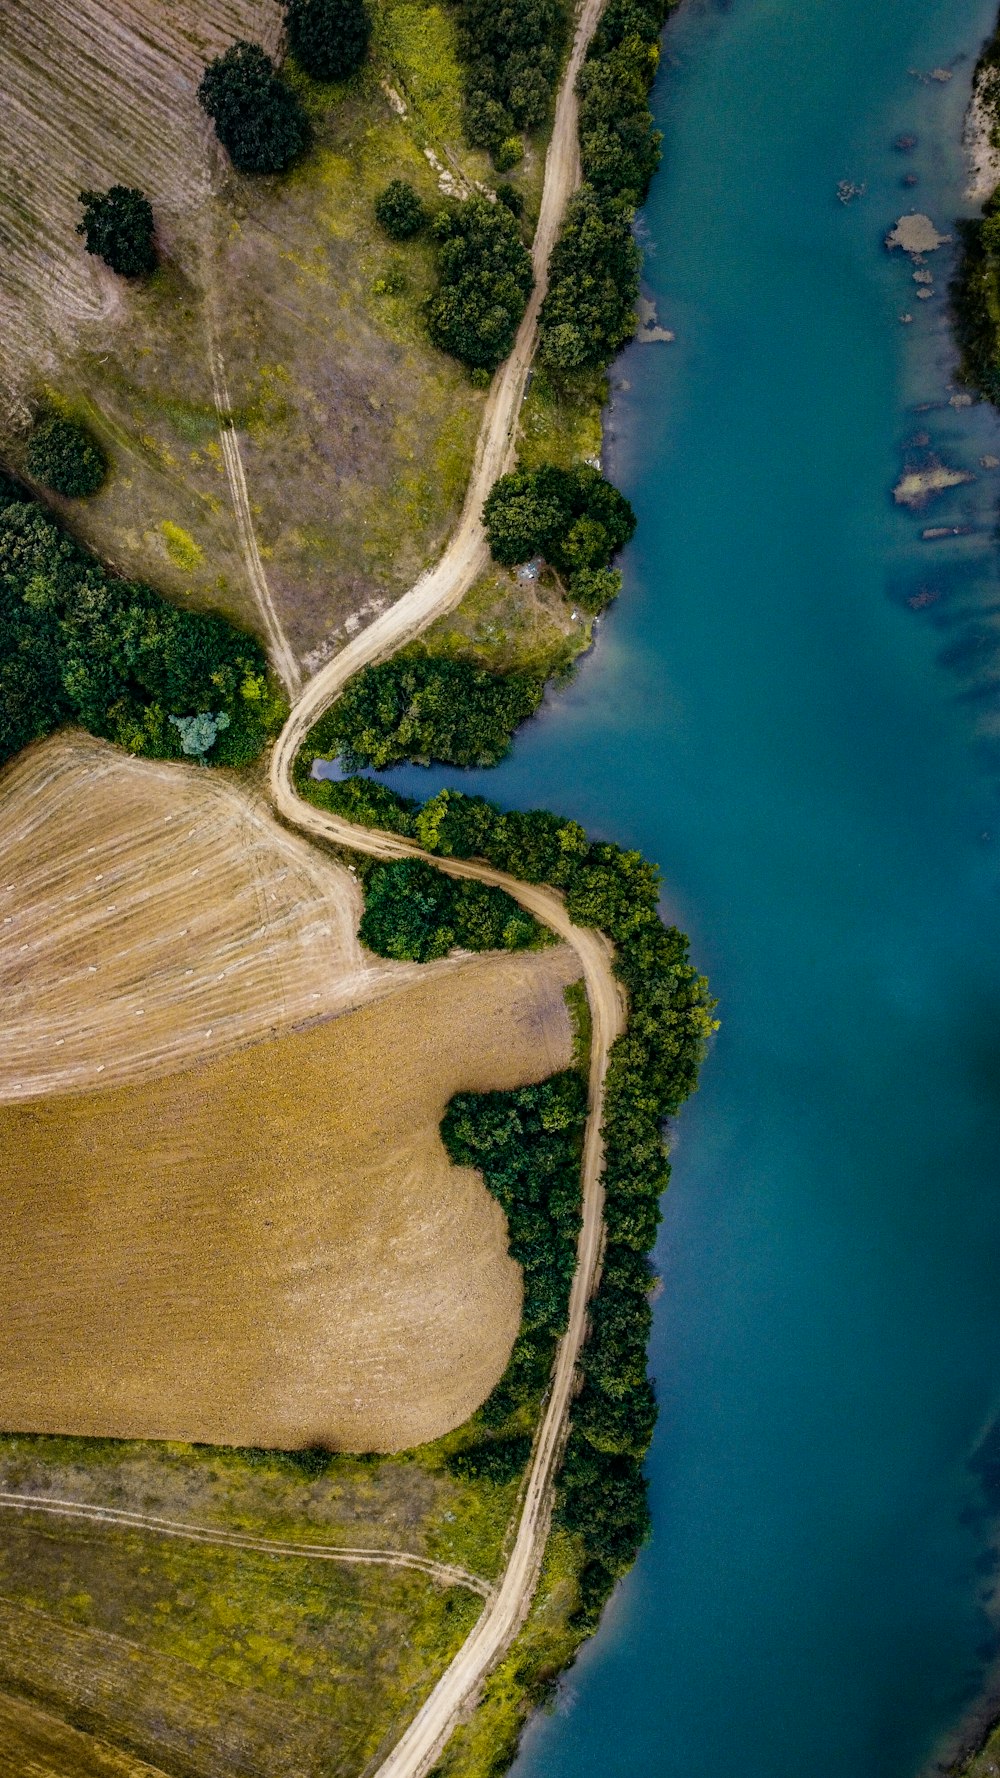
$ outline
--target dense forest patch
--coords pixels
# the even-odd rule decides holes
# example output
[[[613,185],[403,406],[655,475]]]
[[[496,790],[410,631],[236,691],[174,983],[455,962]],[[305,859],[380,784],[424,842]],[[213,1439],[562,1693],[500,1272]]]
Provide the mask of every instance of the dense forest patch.
[[[38,506],[19,498],[10,483],[0,490],[0,760],[68,720],[135,753],[165,758],[210,757],[215,764],[242,764],[255,757],[280,723],[284,707],[268,686],[266,659],[256,640],[221,617],[179,609],[142,583],[120,580],[74,542]],[[190,727],[190,718],[209,717],[207,724]]]
[[[386,767],[404,760],[439,761],[463,766],[495,764],[505,755],[516,727],[536,710],[542,696],[542,684],[525,674],[494,675],[459,660],[400,657],[363,669],[349,681],[339,699],[311,730],[308,743],[312,758],[339,756],[349,772],[361,766]]]

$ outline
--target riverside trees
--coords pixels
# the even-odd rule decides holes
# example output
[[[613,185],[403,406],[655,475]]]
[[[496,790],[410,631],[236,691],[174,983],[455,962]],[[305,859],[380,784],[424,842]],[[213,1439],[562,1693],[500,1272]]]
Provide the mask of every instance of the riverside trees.
[[[505,755],[515,728],[536,710],[543,690],[539,681],[525,674],[495,675],[460,661],[433,657],[397,658],[366,668],[349,681],[341,697],[310,733],[314,758],[323,750],[340,756],[349,771],[365,765],[384,768],[405,759],[435,760],[462,766],[495,764]]]
[[[518,469],[498,479],[485,503],[483,515],[492,555],[501,565],[512,566],[538,554],[568,578],[572,597],[586,611],[597,614],[618,595],[622,577],[608,566],[613,556],[633,536],[636,520],[629,501],[591,465],[580,464],[568,470],[549,464],[532,471]]]

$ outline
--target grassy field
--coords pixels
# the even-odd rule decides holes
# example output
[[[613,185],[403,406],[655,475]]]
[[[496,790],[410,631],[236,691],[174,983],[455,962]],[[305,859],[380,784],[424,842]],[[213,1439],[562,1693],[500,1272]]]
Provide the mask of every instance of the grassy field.
[[[408,585],[442,545],[461,502],[483,399],[458,364],[429,347],[421,314],[434,277],[431,244],[392,245],[373,222],[372,199],[391,177],[407,177],[433,202],[486,178],[489,162],[462,144],[453,18],[446,7],[423,0],[381,0],[372,62],[344,89],[299,82],[314,121],[315,147],[300,166],[284,179],[247,180],[232,174],[194,100],[203,60],[238,34],[280,44],[280,8],[271,0],[212,0],[204,7],[121,6],[120,0],[58,0],[40,13],[28,0],[12,0],[0,28],[16,123],[6,166],[0,149],[0,221],[15,243],[0,275],[13,325],[6,333],[0,375],[7,385],[6,452],[15,465],[23,461],[22,419],[42,394],[90,422],[111,455],[113,475],[94,501],[70,503],[73,527],[107,559],[170,590],[256,625],[257,615],[240,550],[219,442],[211,353],[220,353],[239,434],[261,555],[283,623],[308,671]],[[78,190],[117,179],[142,186],[154,202],[163,266],[147,285],[128,287],[86,254],[75,232]],[[538,141],[515,172],[532,212],[540,187],[544,142]]]
[[[0,1506],[0,1773],[67,1778],[132,1778],[149,1768],[184,1778],[226,1778],[229,1773],[356,1774],[397,1734],[473,1622],[482,1602],[466,1589],[443,1587],[416,1574],[193,1546],[147,1532],[71,1522]],[[313,1543],[402,1549],[463,1565],[488,1579],[498,1573],[518,1487],[457,1478],[446,1468],[447,1453],[479,1433],[479,1418],[442,1441],[392,1458],[316,1457],[162,1444],[11,1435],[0,1437],[0,1489],[117,1507],[195,1525]],[[564,1551],[547,1573],[536,1611],[546,1637],[576,1599]]]
[[[184,1778],[279,1770],[291,1775],[354,1773],[400,1728],[473,1623],[483,1602],[465,1589],[443,1587],[418,1574],[190,1545],[140,1530],[69,1524],[0,1510],[0,1691]],[[385,1540],[406,1530],[419,1541],[436,1513],[461,1511],[461,1489],[413,1465],[402,1465],[380,1485],[338,1487],[324,1478],[249,1472],[258,1482],[258,1518],[287,1517],[333,1543],[344,1537],[345,1522],[356,1540]],[[0,1462],[6,1475],[33,1467],[49,1487],[80,1488],[84,1479],[104,1493],[133,1493],[142,1474],[145,1501],[167,1495],[188,1521],[203,1516],[207,1496],[231,1520],[249,1492],[231,1487],[241,1468],[202,1453],[147,1454],[99,1447],[73,1461],[21,1459],[16,1441],[0,1441]]]

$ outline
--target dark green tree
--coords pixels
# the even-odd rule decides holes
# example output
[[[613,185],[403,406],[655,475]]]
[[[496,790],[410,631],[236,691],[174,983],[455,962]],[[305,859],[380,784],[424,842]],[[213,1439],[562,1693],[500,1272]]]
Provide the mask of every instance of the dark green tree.
[[[100,445],[82,424],[56,413],[45,413],[37,420],[30,435],[26,458],[28,473],[41,484],[66,497],[88,497],[97,492],[106,479],[108,464]]]
[[[439,287],[427,304],[428,326],[433,343],[472,367],[492,372],[510,352],[534,281],[530,256],[522,241],[514,216],[503,206],[476,195],[456,207],[443,210],[435,221],[434,232],[439,243]]]
[[[635,307],[639,291],[640,253],[631,233],[633,213],[627,202],[603,198],[591,187],[584,185],[571,202],[564,227],[550,259],[548,291],[540,314],[540,356],[543,362],[559,373],[606,366],[635,331]]]
[[[394,240],[403,240],[413,237],[425,227],[428,219],[428,211],[422,199],[408,182],[398,179],[392,181],[375,199],[373,208],[376,219],[384,231]]]
[[[363,0],[286,0],[286,23],[290,48],[301,67],[315,79],[326,81],[345,79],[359,68],[367,55],[372,29],[370,16]]]
[[[84,208],[82,221],[77,225],[77,233],[84,237],[88,253],[100,257],[116,273],[129,279],[148,275],[156,268],[157,258],[154,243],[154,219],[151,205],[141,190],[115,184],[105,192],[85,191],[79,195]]]
[[[192,719],[211,713],[217,738],[211,746],[212,762],[241,764],[261,751],[272,719],[281,715],[268,704],[265,659],[256,641],[220,618],[177,608],[140,583],[128,583],[111,576],[94,557],[73,543],[36,503],[24,500],[0,506],[0,749],[4,757],[68,719],[136,753],[177,758],[183,753],[182,732]],[[170,719],[181,718],[181,731]]]
[[[241,39],[207,65],[197,93],[201,106],[213,120],[217,135],[238,171],[248,174],[281,173],[303,152],[309,137],[308,121],[300,101],[279,75],[272,60],[259,45]]]
[[[591,465],[579,464],[568,470],[555,465],[544,465],[533,471],[518,469],[498,479],[484,504],[483,515],[492,554],[503,565],[512,566],[538,553],[576,583],[576,576],[605,568],[614,553],[632,537],[636,518],[628,500]]]
[[[537,680],[525,674],[495,675],[461,661],[433,657],[397,658],[364,669],[349,681],[341,697],[312,732],[311,745],[339,754],[349,771],[370,765],[381,769],[404,760],[434,760],[463,766],[493,764],[505,755],[515,728],[536,710],[543,689]]]
[[[566,8],[557,0],[459,0],[459,48],[464,68],[465,102],[463,122],[468,142],[495,151],[518,130],[532,130],[547,118],[558,73],[566,31]]]

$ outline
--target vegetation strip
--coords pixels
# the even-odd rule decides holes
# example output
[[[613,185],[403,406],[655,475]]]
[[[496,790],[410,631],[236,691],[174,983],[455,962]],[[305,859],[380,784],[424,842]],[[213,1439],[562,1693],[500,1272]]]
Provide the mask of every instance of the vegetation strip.
[[[0,1491],[0,1507],[147,1531],[190,1541],[254,1551],[259,1553],[358,1564],[381,1564],[418,1570],[444,1586],[461,1586],[487,1599],[492,1591],[490,1583],[459,1568],[408,1552],[388,1549],[338,1547],[273,1539],[174,1521],[148,1514],[78,1502]]]
[[[659,1120],[693,1087],[702,1045],[712,1022],[705,986],[686,962],[686,940],[662,928],[655,913],[656,875],[637,855],[595,847],[572,910],[558,890],[524,882],[480,858],[430,853],[404,834],[361,829],[341,815],[304,804],[297,792],[296,757],[311,728],[360,668],[384,658],[459,600],[484,563],[485,537],[479,514],[486,495],[512,458],[516,418],[534,344],[536,311],[530,303],[513,353],[494,384],[462,519],[443,558],[399,603],[317,674],[294,707],[272,754],[270,786],[277,808],[286,819],[325,838],[381,858],[434,857],[449,875],[502,888],[574,946],[581,961],[594,1022],[582,1170],[582,1220],[566,1330],[559,1343],[548,1398],[538,1431],[518,1525],[502,1580],[466,1642],[380,1769],[383,1778],[423,1778],[447,1743],[465,1707],[511,1642],[526,1615],[537,1580],[551,1520],[555,1479],[566,1443],[569,1414],[603,1242],[605,1133],[615,1214],[614,1244],[643,1253],[656,1231],[658,1193],[666,1179]],[[592,1621],[615,1578],[629,1563],[649,1524],[637,1445],[652,1429],[648,1410],[629,1449],[615,1407],[598,1401],[610,1374],[595,1360],[589,1380],[591,1399],[574,1423],[570,1463],[560,1501],[561,1517],[587,1537],[584,1501],[592,1501],[584,1606]],[[600,14],[600,0],[586,0],[562,88],[541,210],[552,233],[573,187],[563,160],[559,210],[545,210],[575,117],[577,71]],[[607,938],[577,921],[604,918],[627,953],[618,963],[624,984],[637,994],[633,1027],[622,1037],[624,994],[613,973]],[[634,1293],[636,1265],[617,1253],[609,1272],[617,1292]],[[689,1040],[678,1045],[671,994],[682,982],[689,1000],[681,1015]],[[613,1307],[605,1314],[604,1359],[609,1360],[619,1322]],[[605,1132],[605,1077],[611,1087]],[[646,969],[650,970],[648,997],[642,993]],[[535,241],[536,281],[541,227]]]

